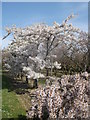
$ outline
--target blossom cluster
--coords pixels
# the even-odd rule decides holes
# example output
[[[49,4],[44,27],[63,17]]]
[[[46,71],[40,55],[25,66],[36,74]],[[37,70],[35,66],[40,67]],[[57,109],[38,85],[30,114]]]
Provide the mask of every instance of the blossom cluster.
[[[88,107],[89,101],[89,91],[90,93],[89,86],[89,80],[88,82],[90,75],[88,78],[88,73],[84,73],[83,76],[79,74],[73,75],[64,75],[59,79],[52,80],[52,82],[51,87],[48,83],[45,88],[39,88],[35,91],[31,93],[31,95],[33,94],[34,95],[31,100],[31,107],[29,111],[27,113],[27,118],[30,118],[37,117],[41,119],[41,118],[47,120],[47,119],[68,118],[88,118],[89,116],[89,105]]]

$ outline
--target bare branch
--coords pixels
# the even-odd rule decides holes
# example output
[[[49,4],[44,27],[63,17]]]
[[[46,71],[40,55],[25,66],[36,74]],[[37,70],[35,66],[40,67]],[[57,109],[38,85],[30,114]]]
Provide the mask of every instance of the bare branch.
[[[6,39],[11,33],[9,33],[5,36],[4,36],[2,40]]]

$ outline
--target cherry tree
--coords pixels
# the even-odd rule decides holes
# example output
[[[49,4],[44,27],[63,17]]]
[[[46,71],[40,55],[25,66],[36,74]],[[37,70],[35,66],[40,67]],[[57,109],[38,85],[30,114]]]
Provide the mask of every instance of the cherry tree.
[[[45,77],[45,75],[41,74],[41,70],[45,68],[47,72],[46,73],[47,77],[48,75],[48,67],[51,66],[50,68],[52,69],[53,65],[56,69],[60,69],[61,68],[61,64],[56,61],[52,66],[51,63],[50,59],[57,47],[58,48],[59,48],[61,44],[65,44],[67,48],[68,51],[69,49],[69,55],[71,54],[70,49],[72,52],[72,48],[74,51],[74,48],[79,47],[78,45],[80,42],[82,38],[81,34],[83,34],[83,32],[79,29],[75,27],[71,24],[66,23],[71,19],[75,17],[76,16],[72,14],[64,20],[62,24],[58,24],[57,22],[54,22],[53,26],[49,26],[45,24],[37,24],[23,28],[17,28],[16,26],[12,26],[12,28],[6,28],[7,34],[7,35],[3,37],[3,40],[11,34],[13,34],[13,38],[12,42],[8,47],[3,50],[3,54],[5,54],[4,61],[5,64],[4,64],[13,76],[22,75],[20,76],[25,75],[26,77],[26,81],[28,81],[28,78],[32,78],[34,79],[38,78]]]

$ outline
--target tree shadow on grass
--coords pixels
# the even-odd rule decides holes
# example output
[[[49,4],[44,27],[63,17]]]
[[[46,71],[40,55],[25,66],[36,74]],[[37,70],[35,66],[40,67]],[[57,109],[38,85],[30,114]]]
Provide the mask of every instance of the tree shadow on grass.
[[[41,120],[38,118],[31,118],[27,119],[26,116],[22,115],[18,115],[18,118],[3,118],[0,120]]]
[[[14,91],[18,94],[24,94],[28,92],[28,89],[30,89],[29,85],[25,82],[21,80],[18,80],[12,79],[5,75],[3,75],[2,78],[2,89],[8,89],[8,92]]]
[[[18,115],[18,118],[3,118],[0,120],[27,120],[26,116],[22,115]]]

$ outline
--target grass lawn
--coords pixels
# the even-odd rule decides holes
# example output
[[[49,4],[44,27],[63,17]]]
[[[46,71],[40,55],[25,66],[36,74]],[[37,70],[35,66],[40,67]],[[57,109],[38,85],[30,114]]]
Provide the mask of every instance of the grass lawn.
[[[24,107],[22,105],[18,99],[18,97],[15,92],[11,90],[12,88],[12,86],[9,78],[4,75],[2,77],[2,117],[5,118],[19,118],[17,119],[21,118],[23,120],[21,117],[22,115],[24,119],[25,114],[26,116],[26,111]]]

